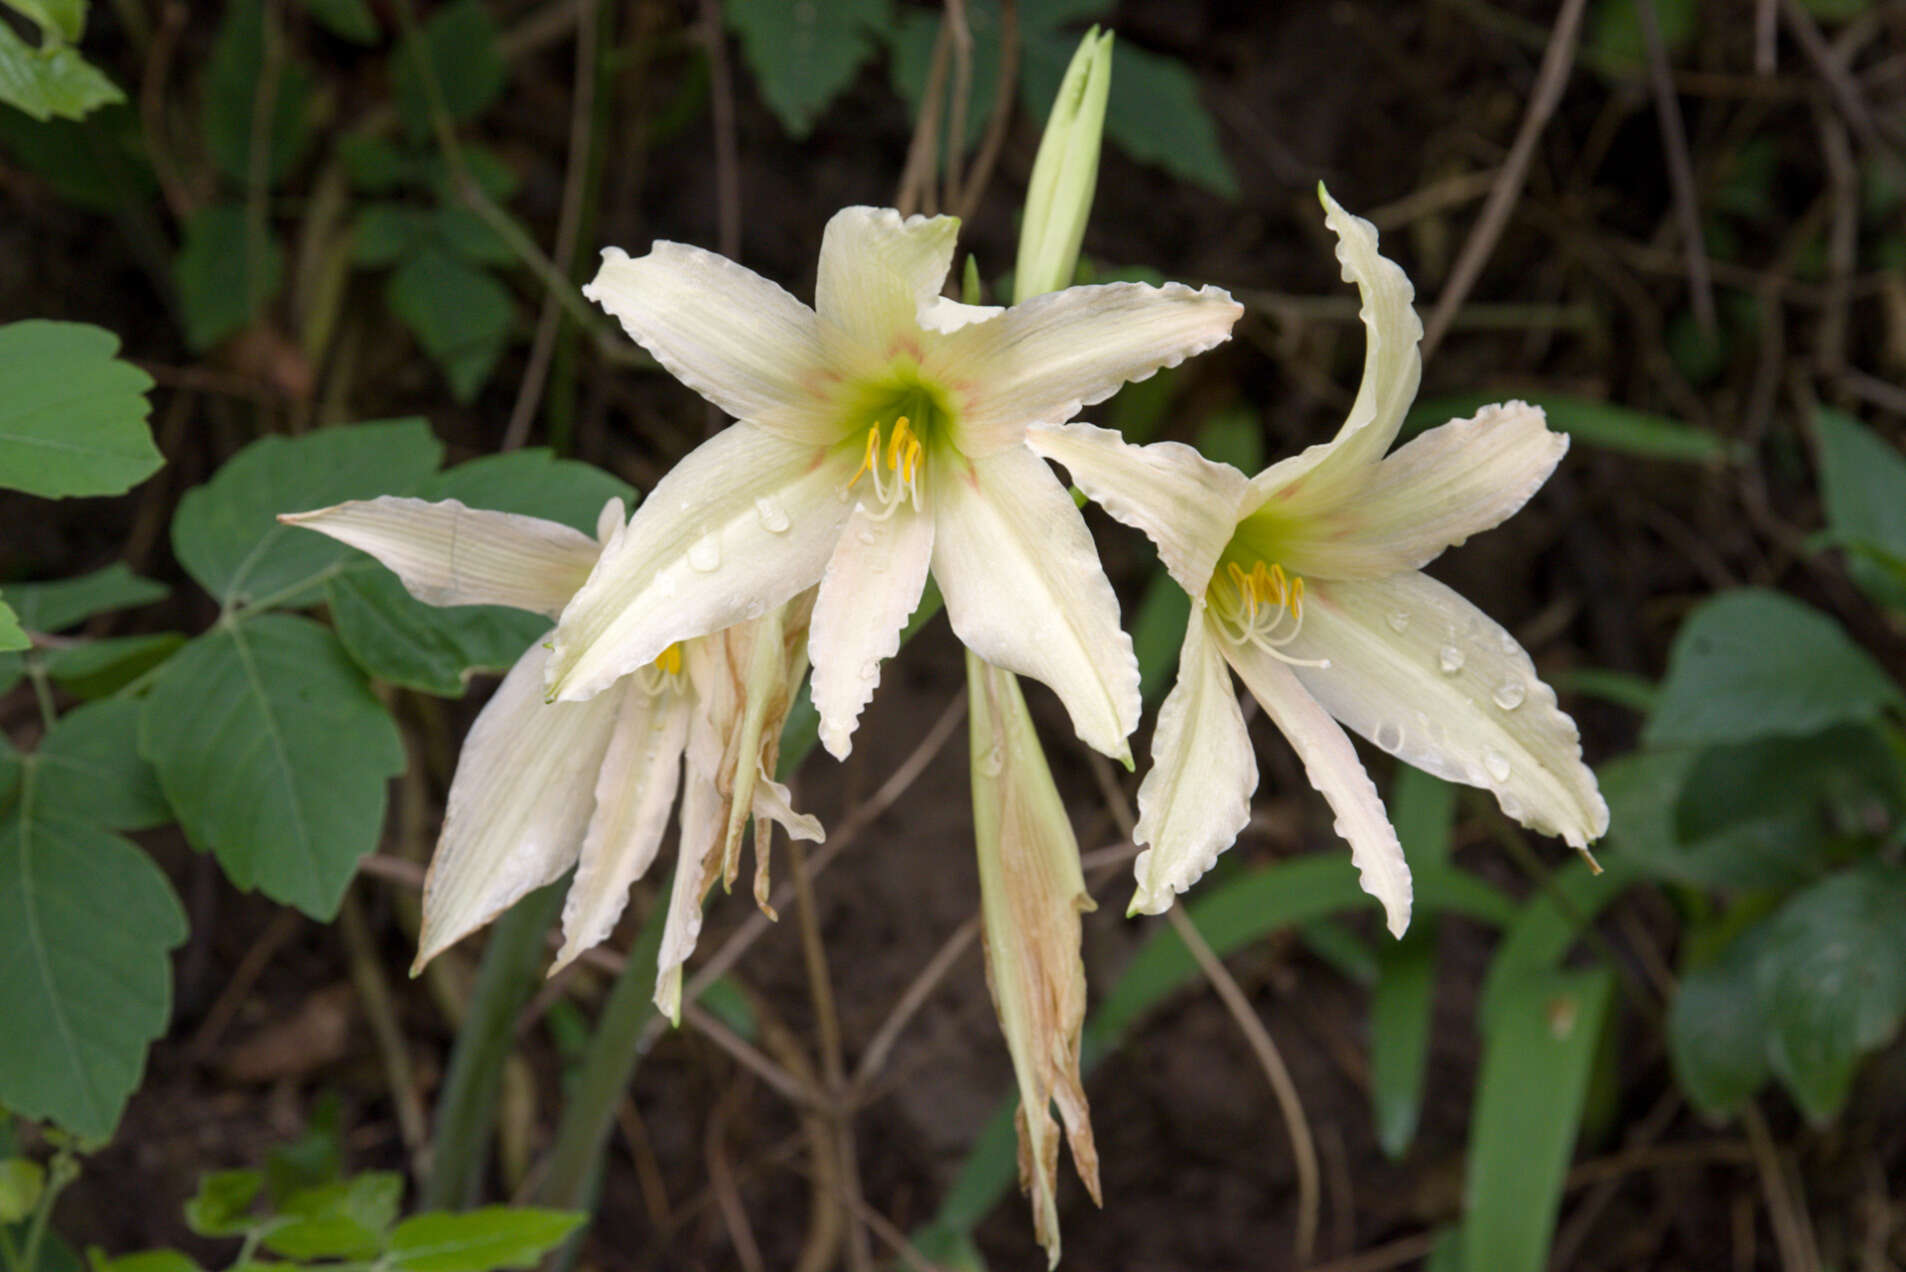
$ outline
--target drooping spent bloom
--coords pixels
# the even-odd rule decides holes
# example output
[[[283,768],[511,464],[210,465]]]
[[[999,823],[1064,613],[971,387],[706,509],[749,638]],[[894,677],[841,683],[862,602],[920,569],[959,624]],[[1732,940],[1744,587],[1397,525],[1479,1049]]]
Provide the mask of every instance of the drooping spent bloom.
[[[988,661],[1044,682],[1057,692],[1084,742],[1125,761],[1139,708],[1137,665],[1084,521],[1053,472],[1022,443],[1028,424],[1061,422],[1122,386],[1222,342],[1241,310],[1222,290],[1128,284],[1069,288],[1008,309],[962,305],[938,295],[952,260],[958,221],[855,206],[833,216],[823,236],[814,309],[742,266],[697,248],[663,241],[638,260],[611,248],[587,292],[669,371],[738,420],[688,455],[657,486],[561,617],[549,670],[552,698],[584,700],[681,641],[752,617],[819,583],[808,642],[822,742],[840,757],[930,573],[938,581],[955,634]]]
[[[680,858],[658,961],[657,1004],[678,1017],[682,968],[700,931],[702,901],[718,874],[733,883],[744,825],[756,818],[756,900],[766,908],[769,821],[802,839],[823,839],[819,821],[792,811],[788,790],[771,778],[787,707],[805,666],[804,637],[811,597],[802,596],[747,623],[665,649],[587,702],[546,703],[547,641],[539,639],[517,660],[472,726],[461,752],[423,894],[423,922],[415,970],[533,890],[577,869],[565,902],[558,969],[611,934],[632,886],[655,860],[680,785]],[[597,540],[560,523],[444,502],[385,496],[279,518],[360,548],[394,571],[414,597],[433,605],[502,604],[555,617],[626,529],[624,504],[612,498],[600,513]]]
[[[1080,1042],[1086,1004],[1086,980],[1081,954],[1081,912],[1096,908],[1084,884],[1076,839],[1015,677],[969,654],[967,658],[972,792],[987,982],[1012,1059],[1021,1097],[1016,1116],[1021,1188],[1031,1196],[1035,1235],[1055,1267],[1061,1250],[1056,1196],[1059,1140],[1051,1110],[1056,1104],[1077,1172],[1095,1202],[1102,1204],[1096,1151],[1080,1071]]]
[[[1567,436],[1548,430],[1541,409],[1513,401],[1428,431],[1386,457],[1419,384],[1421,327],[1405,273],[1377,252],[1376,231],[1319,189],[1346,279],[1359,287],[1368,345],[1360,390],[1337,436],[1250,477],[1173,442],[1135,448],[1108,431],[1079,425],[1032,429],[1029,445],[1065,466],[1075,482],[1109,513],[1152,537],[1169,572],[1194,600],[1175,684],[1158,714],[1151,769],[1141,784],[1135,912],[1158,913],[1210,867],[1246,824],[1257,770],[1227,663],[1298,752],[1310,779],[1330,804],[1367,890],[1383,903],[1393,933],[1406,926],[1412,897],[1408,870],[1382,802],[1339,722],[1397,757],[1436,776],[1489,789],[1508,816],[1581,849],[1604,832],[1609,815],[1592,773],[1582,761],[1578,731],[1515,638],[1455,592],[1419,571],[1442,551],[1508,518],[1540,487],[1566,450]]]

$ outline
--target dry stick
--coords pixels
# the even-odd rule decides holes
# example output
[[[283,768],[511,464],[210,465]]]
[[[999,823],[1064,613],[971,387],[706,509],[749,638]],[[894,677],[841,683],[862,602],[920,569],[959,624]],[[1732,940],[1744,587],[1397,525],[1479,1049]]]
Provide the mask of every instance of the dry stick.
[[[943,184],[943,207],[954,207],[962,203],[963,177],[959,167],[965,148],[966,116],[970,97],[972,68],[972,34],[966,17],[965,0],[945,0],[945,22],[951,37],[953,80],[945,141]]]
[[[184,221],[196,202],[173,161],[169,140],[165,136],[166,83],[179,38],[187,21],[188,11],[185,5],[174,1],[164,5],[158,28],[148,49],[140,87],[140,116],[146,149],[153,172],[168,208],[176,220]]]
[[[595,0],[583,0],[576,38],[575,61],[575,86],[564,184],[553,255],[556,266],[566,271],[574,268],[573,258],[582,218],[582,200],[590,159],[597,81],[596,53],[598,26]],[[531,422],[541,402],[559,328],[560,309],[555,292],[545,292],[529,358],[500,448],[506,451],[520,448],[527,440]]]
[[[660,1165],[645,1123],[632,1099],[625,1097],[616,1108],[617,1122],[635,1169],[645,1208],[653,1230],[660,1231],[669,1227],[672,1213]]]
[[[1755,71],[1759,76],[1773,76],[1777,70],[1777,28],[1778,0],[1756,0],[1755,25]]]
[[[1695,318],[1703,334],[1712,338],[1718,327],[1711,280],[1701,230],[1700,215],[1685,126],[1672,80],[1666,49],[1660,31],[1654,0],[1636,0],[1646,51],[1650,83],[1668,169],[1669,182],[1683,241],[1689,285]]]
[[[1010,121],[1017,77],[1019,50],[1017,0],[1003,0],[1000,10],[1000,54],[994,100],[988,126],[954,210],[956,215],[965,220],[974,215],[992,175]]]
[[[1358,1254],[1314,1267],[1310,1272],[1382,1272],[1425,1257],[1434,1250],[1440,1239],[1440,1233],[1428,1232],[1398,1239]]]
[[[936,37],[925,88],[921,101],[921,113],[909,145],[908,153],[898,185],[895,208],[903,215],[939,210],[933,184],[940,107],[948,71],[950,38],[947,21],[943,18]]]
[[[912,980],[864,1050],[852,1079],[852,1089],[862,1093],[872,1080],[884,1067],[890,1052],[907,1025],[944,978],[972,946],[980,931],[979,917],[975,915],[968,918],[948,937]]]
[[[1859,178],[1844,124],[1821,108],[1815,112],[1830,180],[1831,207],[1827,249],[1828,275],[1826,285],[1830,303],[1823,307],[1815,356],[1816,370],[1829,377],[1847,369],[1846,345],[1850,282],[1856,263],[1859,210]]]
[[[1294,1257],[1298,1267],[1308,1264],[1313,1254],[1321,1206],[1321,1176],[1315,1142],[1298,1090],[1276,1045],[1240,987],[1179,904],[1168,908],[1167,917],[1233,1018],[1262,1067],[1284,1119],[1298,1177],[1299,1191],[1298,1225],[1294,1240]],[[1090,752],[1092,773],[1123,835],[1135,841],[1135,816],[1105,757]]]
[[[246,952],[195,1033],[188,1047],[189,1054],[201,1060],[208,1057],[234,1019],[244,1000],[279,949],[299,931],[302,917],[297,910],[286,909],[280,911],[274,920]]]
[[[730,1088],[719,1101],[709,1121],[704,1140],[704,1148],[711,1188],[725,1225],[738,1262],[746,1272],[764,1272],[765,1265],[751,1229],[727,1155],[724,1139],[725,1126],[745,1095],[746,1086],[736,1085]]]
[[[1849,123],[1865,144],[1874,149],[1897,175],[1901,164],[1900,156],[1882,132],[1857,83],[1851,76],[1810,15],[1794,0],[1782,0],[1782,15],[1789,29],[1821,75]]]
[[[1741,1118],[1754,1158],[1784,1272],[1821,1272],[1818,1255],[1806,1238],[1805,1230],[1766,1123],[1756,1103],[1751,1101],[1742,1109]]]
[[[739,258],[741,243],[741,212],[733,86],[724,34],[720,0],[701,0],[702,35],[709,61],[712,126],[714,131],[719,251],[731,260]]]
[[[833,1103],[816,1084],[801,1079],[735,1033],[718,1018],[697,1003],[689,1002],[683,1008],[683,1020],[740,1064],[758,1076],[796,1107],[828,1109]]]
[[[402,1137],[415,1168],[419,1167],[428,1143],[427,1120],[410,1061],[403,1029],[397,1019],[394,1003],[361,908],[353,892],[345,892],[337,923],[347,950],[351,973],[360,1004],[370,1023],[385,1070]]]
[[[847,1222],[840,1198],[838,1159],[834,1151],[832,1122],[823,1110],[800,1109],[801,1130],[807,1144],[809,1195],[807,1234],[793,1272],[826,1272],[836,1266]],[[796,1036],[762,1004],[759,1008],[763,1046],[800,1080],[817,1087],[820,1080]]]
[[[1517,135],[1476,224],[1469,235],[1428,320],[1420,350],[1425,361],[1434,354],[1454,314],[1479,277],[1521,193],[1534,152],[1535,145],[1560,100],[1572,68],[1580,24],[1586,0],[1565,0],[1552,30],[1539,69],[1532,97]]]

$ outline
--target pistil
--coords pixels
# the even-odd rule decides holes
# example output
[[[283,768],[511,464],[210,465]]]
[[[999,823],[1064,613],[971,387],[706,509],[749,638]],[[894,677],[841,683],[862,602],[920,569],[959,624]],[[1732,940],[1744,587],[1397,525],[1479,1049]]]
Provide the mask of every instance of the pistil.
[[[891,516],[903,500],[908,501],[915,511],[919,510],[918,478],[924,465],[925,451],[918,434],[914,432],[908,416],[901,415],[894,422],[888,434],[883,454],[881,426],[877,423],[869,428],[861,464],[847,485],[851,490],[864,475],[870,477],[879,510],[872,515],[882,521]]]

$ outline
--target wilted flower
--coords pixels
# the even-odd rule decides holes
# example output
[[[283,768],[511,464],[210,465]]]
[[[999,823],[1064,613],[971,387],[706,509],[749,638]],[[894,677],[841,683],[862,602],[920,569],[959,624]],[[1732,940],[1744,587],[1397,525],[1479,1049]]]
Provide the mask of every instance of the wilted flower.
[[[1122,759],[1139,710],[1136,661],[1083,519],[1054,474],[1022,444],[1029,423],[1063,421],[1122,386],[1222,341],[1241,310],[1221,290],[1127,284],[1073,288],[1006,309],[962,305],[940,297],[959,222],[857,206],[834,215],[823,236],[814,310],[731,260],[665,241],[637,260],[611,248],[588,292],[673,374],[739,420],[688,455],[658,485],[561,617],[551,664],[550,693],[566,701],[590,697],[673,644],[755,616],[819,582],[809,641],[821,740],[840,757],[931,571],[958,637],[988,661],[1045,682],[1060,695],[1082,740]]]
[[[1111,432],[1080,425],[1033,429],[1028,444],[1056,461],[1110,514],[1150,535],[1172,576],[1194,599],[1175,685],[1159,713],[1151,769],[1141,786],[1135,912],[1159,912],[1206,870],[1246,824],[1257,772],[1245,726],[1225,669],[1228,663],[1297,751],[1314,786],[1327,797],[1368,891],[1383,903],[1393,932],[1407,925],[1411,896],[1408,868],[1376,790],[1337,721],[1427,773],[1492,790],[1506,815],[1582,848],[1607,828],[1607,808],[1581,756],[1578,731],[1511,635],[1450,589],[1418,571],[1443,550],[1508,518],[1541,485],[1567,448],[1567,436],[1548,431],[1541,410],[1515,401],[1428,431],[1385,458],[1418,386],[1420,329],[1406,275],[1377,253],[1375,229],[1342,209],[1319,188],[1345,274],[1361,290],[1368,344],[1361,390],[1336,437],[1249,478],[1175,443],[1131,447]]]
[[[657,1003],[673,1017],[679,1015],[681,971],[700,930],[702,901],[718,874],[733,883],[743,827],[756,817],[756,897],[766,907],[769,820],[804,840],[824,837],[818,820],[792,811],[787,790],[771,777],[791,693],[804,668],[803,638],[810,596],[742,625],[659,651],[656,657],[584,703],[546,703],[547,641],[535,642],[512,667],[471,728],[462,749],[423,895],[423,923],[415,969],[525,896],[576,868],[563,913],[564,940],[557,969],[609,935],[627,902],[630,886],[655,860],[679,783],[682,788],[680,859],[658,961]],[[520,515],[468,508],[459,502],[382,497],[279,518],[363,549],[396,573],[414,597],[433,605],[498,604],[555,616],[626,528],[623,502],[610,499],[598,521],[599,542],[563,524]]]

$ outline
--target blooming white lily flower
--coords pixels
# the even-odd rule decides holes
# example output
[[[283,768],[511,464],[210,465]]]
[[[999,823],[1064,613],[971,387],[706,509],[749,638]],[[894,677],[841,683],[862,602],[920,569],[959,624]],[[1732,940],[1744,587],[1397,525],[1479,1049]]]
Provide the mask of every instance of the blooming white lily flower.
[[[666,241],[638,260],[612,248],[586,294],[604,307],[671,373],[738,420],[683,459],[657,486],[561,617],[549,670],[552,698],[587,699],[674,643],[745,620],[819,582],[809,641],[821,740],[836,757],[848,754],[851,734],[930,572],[939,583],[954,632],[987,661],[1044,682],[1058,693],[1083,741],[1129,763],[1128,737],[1140,709],[1136,661],[1083,519],[1052,471],[1022,444],[1028,424],[1062,422],[1121,387],[1223,341],[1241,310],[1222,290],[1128,284],[1070,288],[1007,309],[961,305],[938,295],[952,260],[958,221],[855,206],[833,216],[823,236],[814,309],[731,260]]]
[[[681,855],[658,960],[657,1003],[674,1018],[679,1015],[681,971],[700,930],[702,901],[718,872],[733,884],[743,826],[756,816],[757,900],[766,907],[769,820],[801,839],[823,839],[818,820],[792,811],[788,790],[771,778],[781,725],[805,661],[801,648],[810,600],[805,596],[750,623],[666,650],[605,692],[580,704],[545,702],[547,641],[535,642],[510,670],[467,734],[449,794],[443,828],[426,878],[419,952],[412,972],[527,894],[577,868],[563,911],[564,942],[551,973],[608,937],[627,903],[630,886],[654,862],[676,793],[682,784]],[[556,616],[626,529],[622,500],[610,499],[598,519],[598,541],[560,523],[444,502],[385,496],[279,518],[359,547],[393,570],[413,595],[431,605],[499,604]]]
[[[1508,518],[1541,486],[1568,446],[1536,407],[1513,401],[1428,431],[1385,458],[1418,386],[1420,329],[1407,276],[1378,253],[1375,228],[1343,210],[1319,187],[1346,280],[1359,286],[1368,341],[1362,385],[1335,439],[1275,464],[1252,479],[1174,442],[1134,448],[1109,431],[1078,425],[1032,429],[1030,447],[1065,466],[1076,483],[1109,513],[1153,538],[1165,567],[1194,600],[1176,683],[1159,712],[1150,771],[1141,785],[1135,912],[1158,913],[1211,866],[1246,824],[1257,775],[1245,724],[1225,670],[1228,663],[1298,752],[1310,779],[1331,805],[1366,889],[1383,904],[1392,932],[1404,931],[1412,902],[1408,868],[1379,796],[1338,722],[1419,769],[1493,791],[1506,815],[1581,848],[1605,831],[1609,815],[1591,771],[1582,763],[1578,731],[1513,636],[1452,590],[1419,571],[1442,551]]]

